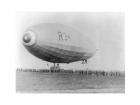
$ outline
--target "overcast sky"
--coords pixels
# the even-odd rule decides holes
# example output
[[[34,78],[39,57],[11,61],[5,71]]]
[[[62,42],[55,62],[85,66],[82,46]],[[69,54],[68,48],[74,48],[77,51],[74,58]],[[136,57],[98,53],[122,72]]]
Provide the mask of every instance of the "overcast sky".
[[[74,28],[82,33],[88,38],[90,38],[95,45],[97,49],[100,49],[96,53],[92,58],[88,60],[88,64],[84,65],[80,63],[82,61],[69,64],[60,64],[61,68],[70,69],[86,69],[86,68],[94,70],[124,70],[124,14],[122,13],[108,13],[104,12],[100,13],[71,13],[55,13],[35,12],[19,12],[21,13],[17,13],[16,17],[17,25],[17,34],[18,38],[17,47],[18,56],[17,67],[22,68],[48,68],[54,64],[42,60],[34,56],[27,51],[22,44],[22,37],[24,30],[30,26],[41,23],[49,23],[53,22],[54,23],[59,23],[70,26]],[[49,64],[49,66],[46,65]]]

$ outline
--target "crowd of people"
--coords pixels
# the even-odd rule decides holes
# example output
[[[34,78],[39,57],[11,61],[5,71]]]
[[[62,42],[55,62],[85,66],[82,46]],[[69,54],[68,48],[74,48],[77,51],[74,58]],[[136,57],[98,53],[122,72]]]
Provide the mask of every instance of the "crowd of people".
[[[71,70],[57,69],[56,70],[52,69],[26,69],[18,68],[17,71],[30,72],[39,72],[54,73],[68,73],[73,74],[88,75],[103,76],[118,76],[125,75],[125,73],[120,71],[111,71],[97,70]]]

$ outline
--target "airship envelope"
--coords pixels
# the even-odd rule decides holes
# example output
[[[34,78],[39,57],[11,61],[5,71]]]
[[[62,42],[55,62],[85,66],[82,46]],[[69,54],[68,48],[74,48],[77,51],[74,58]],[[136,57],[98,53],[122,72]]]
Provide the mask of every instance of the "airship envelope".
[[[28,28],[23,34],[23,44],[28,51],[37,57],[41,59],[49,62],[58,63],[69,63],[79,61],[86,60],[92,57],[95,53],[95,48],[93,44],[90,40],[80,33],[80,31],[76,30],[71,27],[64,25],[56,23],[43,23],[41,24],[40,24],[29,27]]]

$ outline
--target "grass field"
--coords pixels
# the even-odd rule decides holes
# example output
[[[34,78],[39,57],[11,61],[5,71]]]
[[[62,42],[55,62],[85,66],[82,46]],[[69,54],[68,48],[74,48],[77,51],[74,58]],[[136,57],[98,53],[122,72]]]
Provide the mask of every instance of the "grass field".
[[[125,91],[125,75],[121,73],[118,75],[113,75],[109,73],[107,74],[109,75],[104,75],[101,73],[97,74],[99,75],[93,74],[87,74],[79,73],[73,72],[75,73],[67,72],[54,72],[56,73],[48,72],[43,72],[37,71],[39,72],[25,71],[17,71],[16,74],[16,91],[22,93],[124,93]]]

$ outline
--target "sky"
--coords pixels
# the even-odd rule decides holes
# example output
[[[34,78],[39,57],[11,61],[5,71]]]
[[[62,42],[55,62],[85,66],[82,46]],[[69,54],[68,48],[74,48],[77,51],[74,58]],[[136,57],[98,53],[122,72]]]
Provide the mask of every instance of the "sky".
[[[16,21],[17,21],[16,25],[17,39],[17,68],[50,68],[53,64],[42,60],[29,53],[24,47],[22,43],[22,36],[24,31],[30,26],[35,25],[41,23],[60,23],[71,27],[81,32],[81,33],[92,41],[94,45],[98,50],[94,56],[88,60],[88,63],[84,65],[80,63],[82,62],[81,61],[73,63],[67,64],[60,64],[61,68],[68,69],[75,69],[73,70],[81,69],[100,70],[117,70],[124,71],[125,67],[124,60],[124,14],[119,12],[67,12],[21,12],[17,12],[16,17]]]

